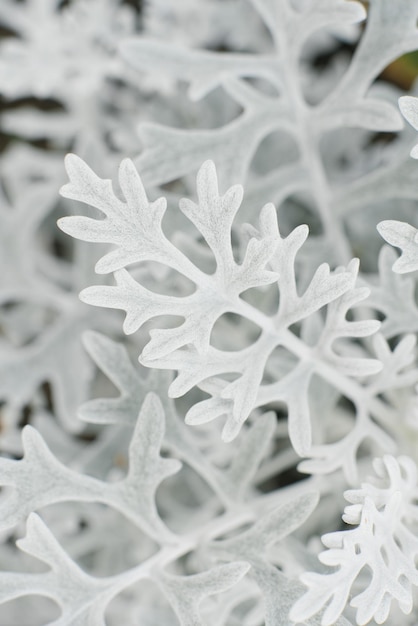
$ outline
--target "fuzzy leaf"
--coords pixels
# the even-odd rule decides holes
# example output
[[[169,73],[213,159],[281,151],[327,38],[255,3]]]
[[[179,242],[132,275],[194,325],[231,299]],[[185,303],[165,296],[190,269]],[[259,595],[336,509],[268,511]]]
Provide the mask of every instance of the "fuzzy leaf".
[[[377,228],[380,234],[388,243],[401,249],[401,255],[393,265],[393,271],[401,274],[416,271],[418,268],[418,244],[417,229],[407,223],[394,220],[388,220],[380,222]]]
[[[164,593],[177,614],[182,626],[206,626],[200,615],[199,605],[205,597],[225,591],[239,582],[249,570],[250,566],[244,562],[235,562],[217,566],[209,570],[201,573],[185,577],[167,575],[161,573],[156,578]]]

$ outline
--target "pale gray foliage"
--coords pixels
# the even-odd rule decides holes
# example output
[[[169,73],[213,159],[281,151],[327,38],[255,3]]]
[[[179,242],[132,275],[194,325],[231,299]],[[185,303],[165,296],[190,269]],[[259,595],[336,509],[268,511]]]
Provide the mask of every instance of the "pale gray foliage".
[[[197,384],[213,395],[212,399],[196,403],[185,416],[188,424],[201,424],[226,415],[223,437],[227,442],[235,437],[253,409],[268,402],[284,400],[289,408],[289,436],[298,454],[308,453],[311,444],[308,399],[309,384],[313,375],[332,366],[343,376],[367,376],[379,371],[381,364],[371,359],[345,357],[334,352],[334,342],[345,336],[368,336],[377,330],[379,323],[373,320],[358,322],[345,322],[348,309],[368,295],[368,290],[353,289],[358,269],[355,261],[344,271],[331,272],[326,264],[320,265],[302,296],[298,294],[295,272],[295,257],[307,237],[308,229],[301,225],[286,238],[280,236],[273,205],[266,205],[260,213],[259,226],[248,243],[240,265],[235,261],[231,237],[233,219],[241,203],[242,189],[238,186],[232,187],[221,197],[213,163],[207,162],[200,168],[197,179],[198,203],[183,198],[180,209],[197,228],[210,248],[216,261],[216,271],[209,275],[204,273],[167,240],[160,226],[166,206],[163,198],[149,204],[141,181],[130,162],[122,162],[118,181],[127,203],[116,198],[109,181],[99,179],[84,163],[74,157],[67,157],[70,184],[63,187],[62,195],[91,204],[106,214],[106,220],[77,217],[62,218],[59,226],[68,233],[83,240],[116,243],[120,247],[100,260],[96,268],[100,272],[115,270],[116,287],[103,286],[88,288],[81,293],[82,300],[96,306],[120,308],[126,311],[124,330],[129,334],[138,330],[150,319],[165,314],[183,317],[185,322],[175,328],[151,330],[151,342],[144,347],[140,360],[147,367],[175,369],[178,373],[168,392],[173,397],[182,396]],[[195,291],[189,296],[177,297],[157,294],[143,287],[123,267],[142,261],[158,261],[179,272],[195,284]],[[222,351],[211,346],[211,336],[216,320],[226,313],[232,313],[248,319],[260,327],[261,334],[251,347],[232,352]],[[291,325],[313,314],[328,304],[327,319],[317,345],[309,349],[288,329]],[[299,361],[284,379],[275,384],[263,385],[262,380],[270,354],[279,346],[288,349]],[[264,315],[239,297],[244,291],[277,282],[280,302],[273,316]],[[240,374],[232,383],[224,376],[229,373]]]
[[[284,626],[417,625],[417,496],[418,370],[416,361],[418,240],[417,93],[394,84],[384,68],[418,46],[418,0],[181,0],[145,0],[141,11],[133,0],[1,0],[0,60],[1,130],[6,143],[0,157],[0,583],[0,626]],[[342,518],[352,529],[341,528],[343,495],[349,503]]]
[[[310,590],[292,607],[291,616],[295,621],[302,620],[314,613],[330,599],[321,622],[322,626],[332,626],[347,602],[357,609],[357,624],[368,624],[373,617],[379,625],[387,620],[392,599],[397,600],[403,613],[410,613],[413,605],[412,585],[418,585],[418,574],[415,564],[418,547],[417,537],[411,529],[415,528],[418,513],[416,504],[417,486],[417,469],[413,460],[407,457],[396,458],[387,455],[382,459],[376,459],[374,463],[378,478],[362,485],[360,490],[346,491],[345,498],[353,504],[346,507],[343,518],[346,523],[358,525],[355,529],[331,533],[321,538],[328,550],[318,555],[322,563],[341,569],[329,574],[306,573],[301,577]],[[360,593],[354,594],[352,590],[356,579],[367,565],[372,571],[372,579]]]

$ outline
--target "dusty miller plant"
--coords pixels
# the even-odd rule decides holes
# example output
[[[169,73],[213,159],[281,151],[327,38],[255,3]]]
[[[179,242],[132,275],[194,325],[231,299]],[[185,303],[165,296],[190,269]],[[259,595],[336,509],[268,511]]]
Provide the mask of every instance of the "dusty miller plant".
[[[418,0],[203,0],[127,2],[116,0],[1,0],[0,91],[3,97],[0,226],[0,419],[0,626],[286,626],[415,625],[418,620],[418,369],[416,365],[418,238],[418,99],[385,80],[382,72],[398,58],[418,48]]]

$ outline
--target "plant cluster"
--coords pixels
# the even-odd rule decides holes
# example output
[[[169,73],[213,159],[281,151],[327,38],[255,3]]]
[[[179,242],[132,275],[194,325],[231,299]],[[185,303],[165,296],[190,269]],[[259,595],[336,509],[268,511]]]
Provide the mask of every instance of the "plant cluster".
[[[418,619],[418,376],[416,338],[418,330],[418,101],[414,84],[408,94],[384,77],[387,66],[418,49],[418,0],[180,0],[144,0],[142,6],[120,0],[1,0],[0,76],[2,149],[0,180],[0,595],[0,626],[349,626],[371,624],[414,626]]]

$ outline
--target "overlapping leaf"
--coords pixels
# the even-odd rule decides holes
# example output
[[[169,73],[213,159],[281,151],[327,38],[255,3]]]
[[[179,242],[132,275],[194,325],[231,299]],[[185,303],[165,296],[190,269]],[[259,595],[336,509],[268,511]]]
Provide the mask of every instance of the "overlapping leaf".
[[[253,409],[266,401],[283,400],[289,405],[290,434],[295,448],[302,453],[309,448],[310,442],[307,396],[309,381],[316,368],[315,359],[320,359],[339,369],[343,375],[369,375],[380,369],[380,364],[369,359],[352,359],[333,353],[333,342],[341,336],[367,336],[376,330],[377,322],[347,322],[344,317],[349,309],[367,294],[354,288],[358,265],[352,263],[346,271],[331,272],[326,264],[320,265],[303,295],[298,293],[295,272],[295,258],[307,236],[307,227],[299,226],[286,239],[280,235],[273,205],[266,205],[261,212],[259,228],[253,230],[240,265],[236,262],[231,241],[232,225],[242,199],[242,189],[237,185],[220,196],[214,165],[208,162],[202,166],[197,179],[198,203],[183,199],[179,207],[203,236],[217,263],[214,274],[204,273],[165,237],[160,224],[166,206],[162,199],[149,203],[139,176],[128,161],[121,165],[120,183],[126,202],[115,197],[109,181],[101,180],[79,159],[69,156],[68,165],[71,183],[63,188],[63,195],[92,204],[106,215],[105,220],[78,217],[62,218],[60,226],[74,236],[91,241],[110,241],[119,247],[98,263],[99,272],[115,269],[116,286],[91,287],[82,292],[81,299],[97,306],[120,308],[126,311],[125,333],[137,332],[149,319],[163,315],[180,316],[185,321],[175,328],[158,328],[150,331],[151,339],[143,350],[140,361],[149,367],[177,370],[178,374],[168,390],[172,397],[181,396],[195,386],[202,386],[215,397],[193,405],[186,418],[189,424],[203,423],[225,414],[227,420],[222,434],[227,441],[234,438]],[[144,261],[159,261],[182,274],[195,284],[195,292],[181,297],[158,294],[142,286],[123,266]],[[234,313],[255,323],[262,330],[259,338],[248,347],[234,352],[227,352],[211,346],[211,335],[216,322],[224,313]],[[312,354],[287,327],[333,302],[323,336]],[[283,380],[264,389],[262,382],[267,362],[274,349],[282,345],[300,359],[299,365]],[[276,316],[268,317],[239,297],[244,291],[266,285],[276,281],[280,292],[280,300]],[[304,380],[303,393],[298,392],[301,376]],[[226,381],[225,374],[234,374],[236,380]],[[292,388],[289,381],[294,378],[299,383]]]

